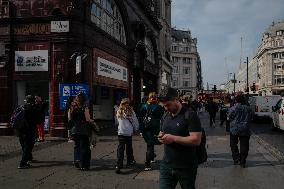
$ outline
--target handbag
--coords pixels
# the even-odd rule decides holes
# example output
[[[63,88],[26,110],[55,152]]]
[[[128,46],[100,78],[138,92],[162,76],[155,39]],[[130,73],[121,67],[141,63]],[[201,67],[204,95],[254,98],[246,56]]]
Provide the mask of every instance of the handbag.
[[[85,121],[73,121],[71,130],[69,131],[71,131],[71,135],[89,136],[91,135],[91,131],[92,129],[89,122]]]

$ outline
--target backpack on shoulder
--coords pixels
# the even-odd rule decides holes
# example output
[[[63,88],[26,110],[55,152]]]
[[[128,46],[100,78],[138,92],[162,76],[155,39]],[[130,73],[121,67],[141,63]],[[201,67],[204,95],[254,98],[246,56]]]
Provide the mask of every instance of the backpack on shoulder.
[[[13,129],[14,128],[17,132],[21,132],[24,131],[27,127],[28,125],[25,118],[25,109],[23,105],[21,105],[17,107],[12,114],[11,118],[10,119],[10,123]]]
[[[201,133],[202,131],[201,141],[200,145],[196,147],[196,152],[198,159],[198,164],[201,164],[206,162],[208,157],[206,147],[206,134],[204,128],[202,128]],[[187,111],[185,114],[185,120],[189,120],[190,114],[191,113]]]

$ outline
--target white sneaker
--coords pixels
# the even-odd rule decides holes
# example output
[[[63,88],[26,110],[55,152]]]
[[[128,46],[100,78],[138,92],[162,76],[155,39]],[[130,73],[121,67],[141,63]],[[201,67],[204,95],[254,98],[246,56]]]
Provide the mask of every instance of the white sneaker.
[[[151,171],[153,169],[150,167],[145,167],[144,171]]]

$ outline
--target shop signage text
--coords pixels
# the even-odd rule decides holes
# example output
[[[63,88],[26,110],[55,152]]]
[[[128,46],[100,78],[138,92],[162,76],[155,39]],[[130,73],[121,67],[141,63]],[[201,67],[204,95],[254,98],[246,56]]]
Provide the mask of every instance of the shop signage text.
[[[69,21],[51,21],[51,32],[60,32],[58,33],[63,32],[69,32]]]
[[[15,71],[48,71],[48,50],[36,50],[34,51],[15,51]]]
[[[97,71],[98,75],[123,81],[127,81],[128,77],[128,72],[127,68],[124,67],[113,63],[107,60],[100,58],[98,58],[97,67]]]
[[[89,100],[89,85],[85,84],[59,84],[59,92],[60,98],[59,96],[60,104],[60,110],[65,110],[67,102],[70,97],[73,97],[79,94],[79,93],[83,93],[87,99],[88,102]]]
[[[14,27],[14,33],[17,35],[22,35],[39,34],[50,34],[50,24],[24,24],[26,25],[22,24],[24,25],[18,25]]]

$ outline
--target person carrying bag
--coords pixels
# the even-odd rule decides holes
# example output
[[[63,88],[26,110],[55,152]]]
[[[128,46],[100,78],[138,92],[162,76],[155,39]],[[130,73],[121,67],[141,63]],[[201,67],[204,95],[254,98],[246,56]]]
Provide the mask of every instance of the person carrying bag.
[[[90,122],[93,120],[91,120],[88,107],[85,104],[85,98],[84,94],[81,94],[81,93],[76,96],[71,104],[70,110],[70,124],[69,122],[71,136],[75,143],[74,150],[74,166],[82,171],[87,170],[90,168],[91,153],[90,146],[90,137],[92,132]]]

